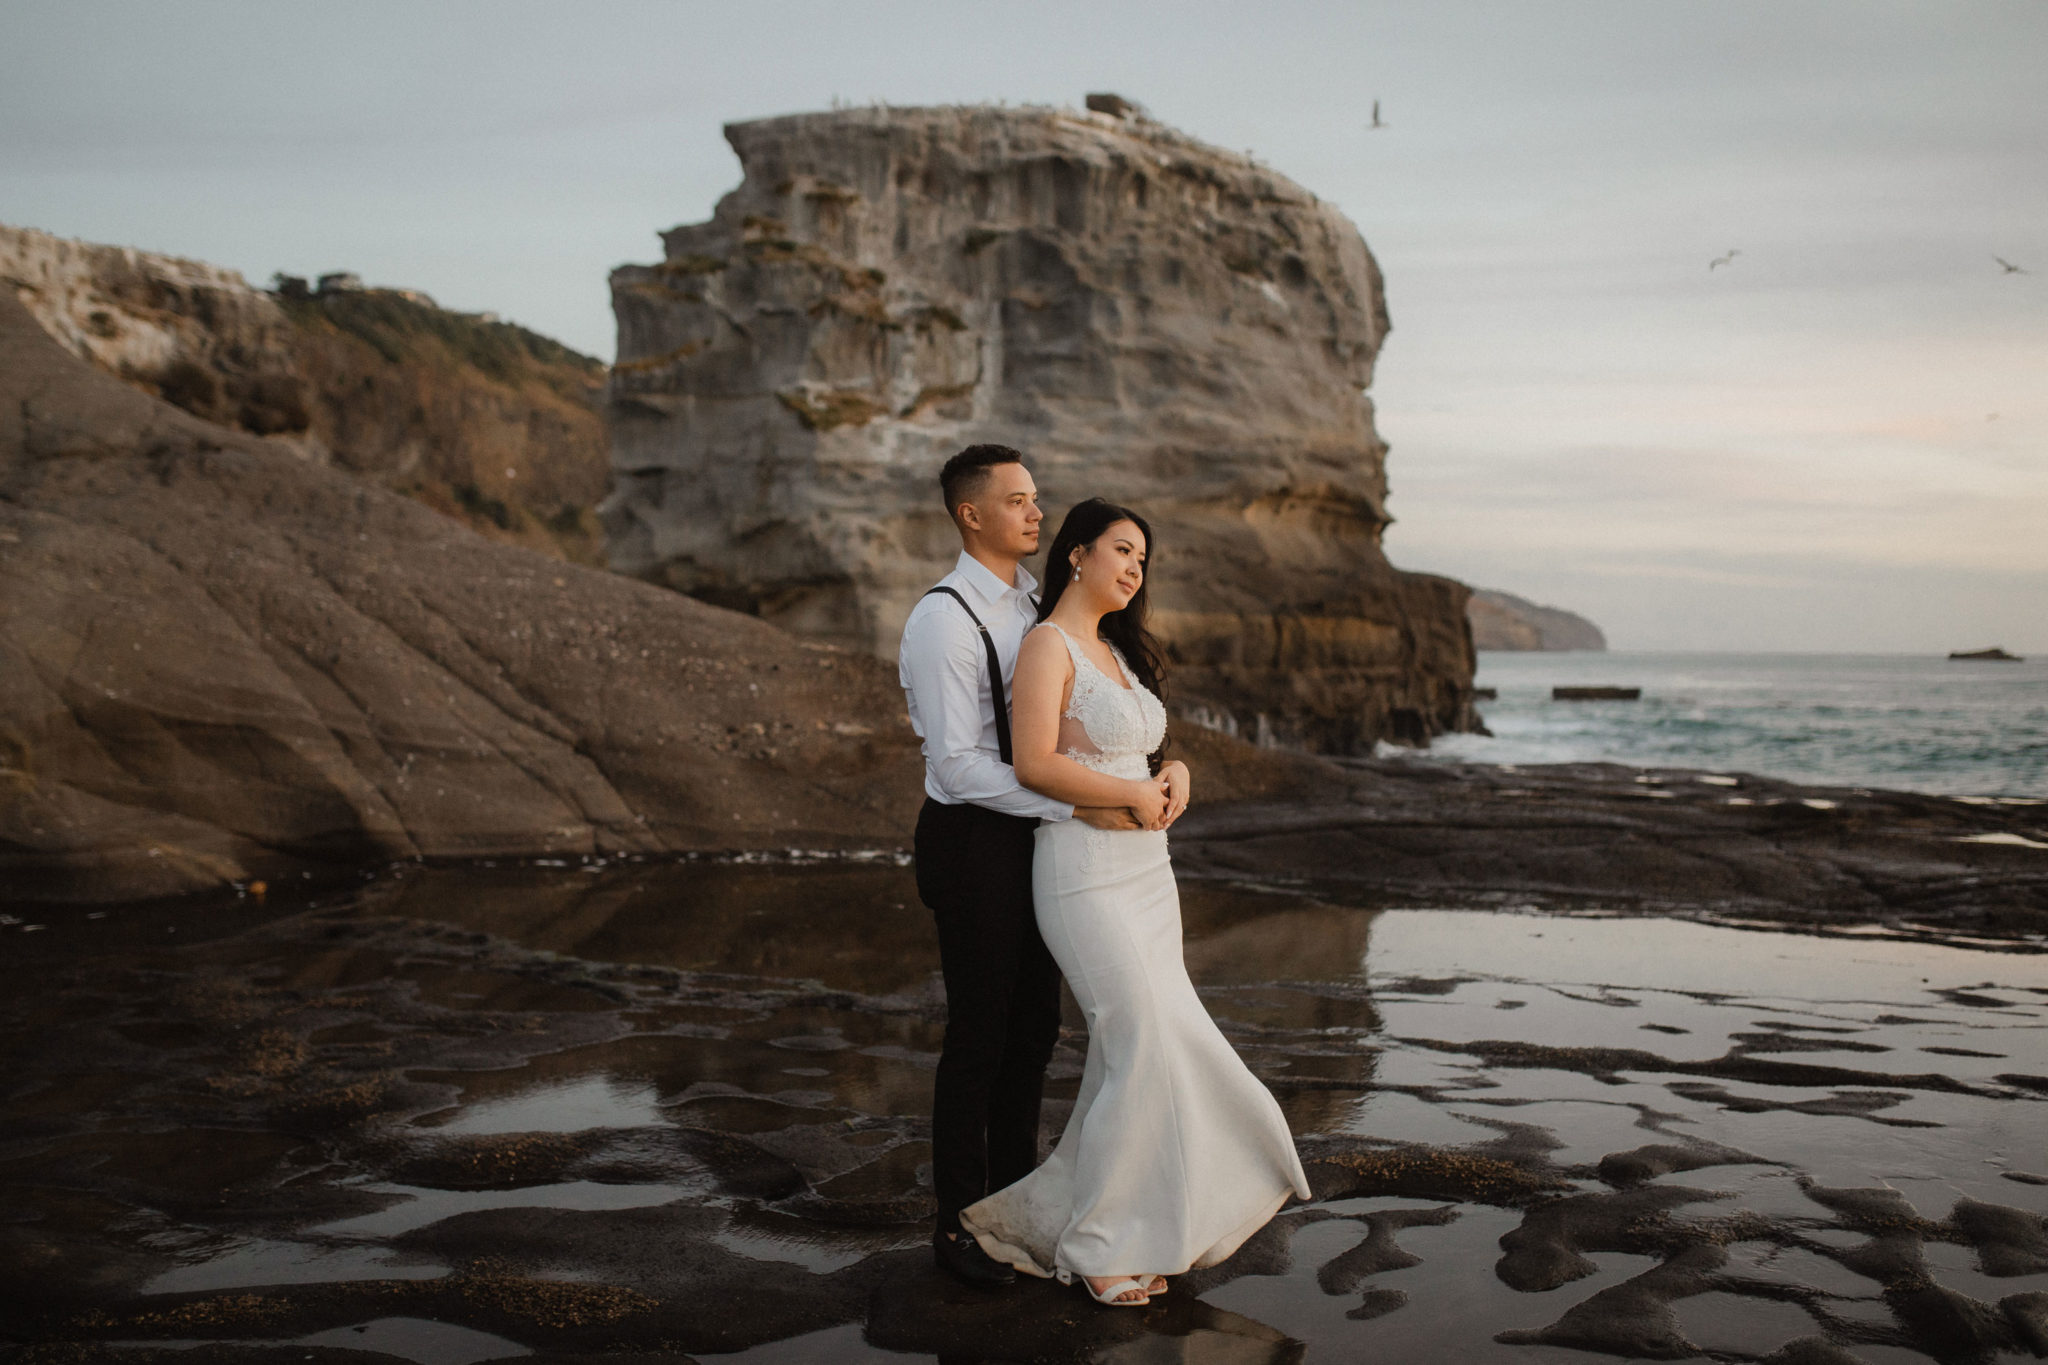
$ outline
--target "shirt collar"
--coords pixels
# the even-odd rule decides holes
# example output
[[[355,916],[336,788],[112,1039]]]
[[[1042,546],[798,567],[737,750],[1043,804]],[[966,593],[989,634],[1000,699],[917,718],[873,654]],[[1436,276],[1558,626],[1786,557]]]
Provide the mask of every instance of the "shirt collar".
[[[1015,587],[1004,583],[998,576],[963,549],[956,563],[955,571],[961,579],[990,605],[997,604],[1013,593],[1027,595],[1037,589],[1038,583],[1034,576],[1020,564],[1017,569]]]

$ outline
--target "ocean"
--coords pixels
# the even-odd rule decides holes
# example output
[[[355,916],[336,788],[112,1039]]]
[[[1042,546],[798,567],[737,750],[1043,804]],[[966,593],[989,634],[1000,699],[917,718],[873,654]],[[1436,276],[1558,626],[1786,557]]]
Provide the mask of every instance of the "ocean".
[[[1898,789],[1957,796],[2048,796],[2048,659],[2037,655],[2018,663],[1971,662],[1914,656],[1679,653],[1525,653],[1482,651],[1475,683],[1498,689],[1498,700],[1478,704],[1493,737],[1454,734],[1415,754],[1414,759],[1517,764],[1606,761],[1631,765],[1747,772],[1809,784]],[[1641,687],[1642,699],[1634,702],[1555,702],[1550,693],[1556,685]]]

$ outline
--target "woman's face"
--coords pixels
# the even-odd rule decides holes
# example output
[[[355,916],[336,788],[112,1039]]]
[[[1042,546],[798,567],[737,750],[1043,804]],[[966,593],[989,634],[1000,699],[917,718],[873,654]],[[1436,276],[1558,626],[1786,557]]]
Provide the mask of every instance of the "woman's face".
[[[1105,612],[1122,610],[1143,585],[1146,550],[1145,536],[1130,520],[1119,520],[1106,527],[1096,540],[1078,551],[1075,562],[1077,585],[1097,600]]]

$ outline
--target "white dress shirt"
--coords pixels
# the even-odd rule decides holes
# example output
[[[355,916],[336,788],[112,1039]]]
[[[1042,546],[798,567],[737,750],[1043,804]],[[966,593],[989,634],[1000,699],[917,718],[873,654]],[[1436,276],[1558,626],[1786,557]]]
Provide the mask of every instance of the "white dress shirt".
[[[1012,767],[1000,758],[986,653],[980,634],[959,601],[940,593],[923,597],[906,620],[899,655],[899,679],[906,693],[910,722],[922,741],[928,796],[943,804],[971,803],[1012,815],[1064,821],[1074,808],[1020,786]],[[987,628],[1001,666],[1007,701],[1023,634],[1036,622],[1036,608],[1030,597],[1038,582],[1019,565],[1014,588],[963,550],[953,571],[938,582],[959,592]]]

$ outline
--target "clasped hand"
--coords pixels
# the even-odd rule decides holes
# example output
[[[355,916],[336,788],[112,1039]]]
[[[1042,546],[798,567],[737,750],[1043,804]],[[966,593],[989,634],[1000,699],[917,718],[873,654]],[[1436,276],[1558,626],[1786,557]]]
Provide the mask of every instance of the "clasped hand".
[[[1163,831],[1172,825],[1186,809],[1191,795],[1191,774],[1184,763],[1174,759],[1164,764],[1157,776],[1131,782],[1131,805],[1116,807],[1076,807],[1075,816],[1092,827],[1105,830],[1136,830]]]

